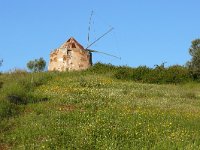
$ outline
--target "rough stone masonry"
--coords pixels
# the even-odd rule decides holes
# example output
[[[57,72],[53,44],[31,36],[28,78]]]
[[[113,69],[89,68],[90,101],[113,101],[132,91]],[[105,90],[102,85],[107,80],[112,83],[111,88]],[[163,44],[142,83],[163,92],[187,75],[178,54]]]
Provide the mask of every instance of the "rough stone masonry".
[[[48,68],[48,71],[62,71],[79,70],[83,70],[89,68],[92,64],[92,53],[84,49],[84,47],[80,44],[72,37],[69,39],[62,45],[61,46],[50,53],[50,60]]]

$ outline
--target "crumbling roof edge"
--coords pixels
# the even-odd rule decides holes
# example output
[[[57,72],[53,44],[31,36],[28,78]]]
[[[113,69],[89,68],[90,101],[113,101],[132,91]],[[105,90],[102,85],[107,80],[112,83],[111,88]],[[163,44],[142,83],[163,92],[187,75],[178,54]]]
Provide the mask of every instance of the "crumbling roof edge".
[[[67,41],[62,44],[59,48],[66,48],[67,45],[71,43],[75,43],[80,49],[84,50],[84,48],[74,37],[70,37]]]

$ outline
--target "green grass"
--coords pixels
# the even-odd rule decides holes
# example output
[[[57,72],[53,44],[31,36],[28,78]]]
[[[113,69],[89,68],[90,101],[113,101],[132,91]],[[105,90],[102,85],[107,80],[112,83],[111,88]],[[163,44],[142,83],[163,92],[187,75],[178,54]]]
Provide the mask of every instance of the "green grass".
[[[130,81],[116,80],[110,73],[96,73],[91,70],[82,72],[60,73],[33,73],[35,74],[22,73],[4,74],[0,75],[0,81],[4,82],[0,91],[0,149],[11,149],[15,150],[28,149],[89,149],[111,149],[115,150],[120,149],[126,150],[137,149],[156,149],[164,150],[171,149],[200,149],[200,92],[199,90],[200,84],[196,83],[191,83],[172,85],[143,84]],[[8,95],[16,95],[27,103],[17,104],[9,100]],[[43,101],[44,97],[47,100]]]

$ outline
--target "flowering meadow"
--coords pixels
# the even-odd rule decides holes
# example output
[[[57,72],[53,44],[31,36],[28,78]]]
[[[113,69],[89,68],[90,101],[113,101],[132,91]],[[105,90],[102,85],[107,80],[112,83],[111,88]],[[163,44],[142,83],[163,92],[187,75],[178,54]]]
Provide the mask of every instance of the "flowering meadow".
[[[37,149],[52,150],[56,149],[61,150],[69,149],[92,150],[98,149],[107,150],[143,150],[158,150],[189,149],[187,150],[200,149],[200,84],[196,83],[172,84],[153,84],[139,83],[131,81],[118,80],[108,73],[96,73],[88,71],[82,72],[67,72],[61,73],[57,72],[47,73],[23,73],[1,74],[0,79],[3,83],[0,89],[0,149],[27,150]]]

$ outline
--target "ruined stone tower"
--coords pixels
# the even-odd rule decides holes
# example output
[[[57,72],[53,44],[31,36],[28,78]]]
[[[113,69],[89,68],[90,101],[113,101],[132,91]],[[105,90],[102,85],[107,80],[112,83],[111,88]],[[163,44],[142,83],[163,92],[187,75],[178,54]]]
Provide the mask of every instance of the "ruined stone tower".
[[[84,47],[80,44],[72,37],[64,43],[61,47],[56,49],[50,53],[50,60],[48,68],[48,71],[62,71],[79,70],[83,70],[89,68],[92,64],[92,53],[84,49]]]

